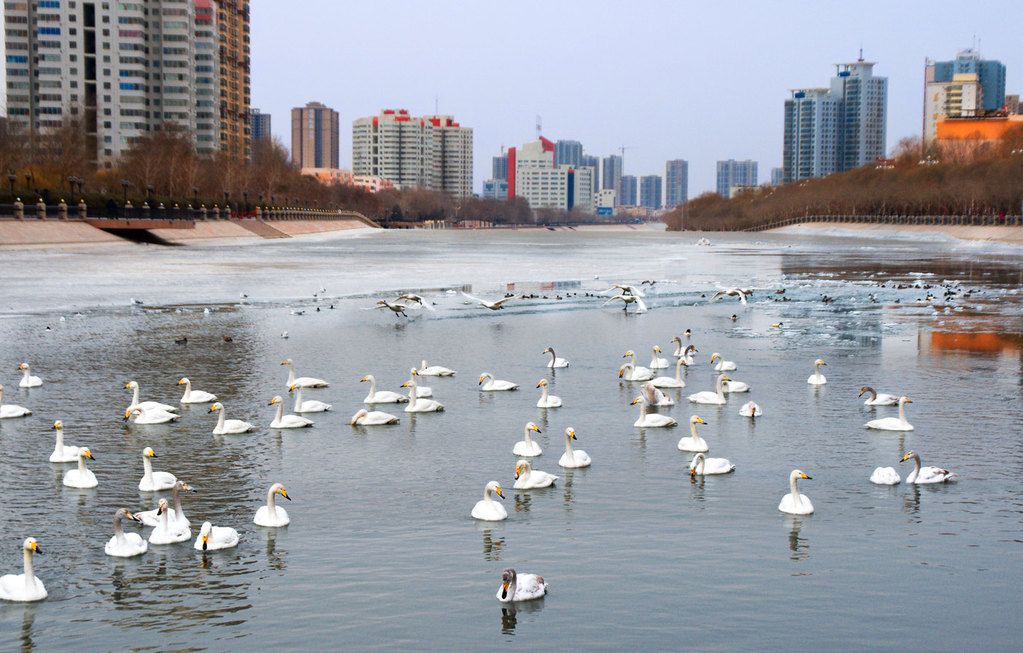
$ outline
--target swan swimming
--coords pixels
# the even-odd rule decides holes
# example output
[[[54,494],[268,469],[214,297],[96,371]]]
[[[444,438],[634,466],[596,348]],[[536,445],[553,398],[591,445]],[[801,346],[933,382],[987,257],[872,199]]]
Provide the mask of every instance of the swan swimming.
[[[566,468],[578,468],[590,466],[591,462],[590,456],[583,450],[574,450],[570,441],[577,438],[573,429],[570,427],[565,429],[565,452],[559,460],[559,465]]]
[[[3,387],[0,383],[0,419],[22,417],[27,416],[32,414],[32,411],[26,408],[14,404],[3,405]]]
[[[180,490],[192,492],[197,492],[183,481],[177,480],[172,487],[172,497],[171,502],[172,506],[168,510],[168,517],[169,521],[182,527],[190,527],[190,521],[185,515],[182,508],[180,496]],[[161,521],[158,508],[150,510],[135,513],[138,520],[146,526],[153,527],[157,527]]]
[[[551,361],[547,365],[548,368],[564,368],[569,366],[569,361],[566,359],[557,357],[552,347],[547,347],[543,353],[545,354],[549,353],[551,356]]]
[[[212,432],[215,435],[232,434],[241,434],[254,430],[254,425],[245,421],[233,419],[230,420],[226,419],[226,415],[222,403],[216,402],[210,407],[209,412],[219,412],[218,422]]]
[[[906,477],[906,482],[912,484],[930,484],[947,482],[959,477],[954,473],[944,469],[932,466],[921,466],[920,457],[915,451],[911,451],[904,456],[900,462],[904,462],[910,459],[914,459],[914,470]]]
[[[275,483],[269,487],[267,495],[267,504],[259,508],[256,513],[253,520],[256,525],[268,527],[282,527],[290,524],[290,518],[283,507],[277,507],[275,501],[275,495],[279,494],[287,500],[291,500],[283,485],[279,483]]]
[[[159,545],[165,545],[185,541],[191,538],[191,532],[189,527],[170,521],[168,511],[168,500],[160,498],[158,505],[158,513],[160,520],[158,524],[151,533],[148,540],[150,544]]]
[[[702,391],[688,396],[688,400],[693,403],[717,405],[722,405],[726,403],[724,395],[724,383],[731,380],[723,374],[719,374],[716,384],[716,391]]]
[[[908,397],[902,396],[899,400],[898,404],[899,408],[899,415],[897,418],[893,417],[887,417],[869,421],[865,424],[865,428],[872,429],[898,431],[911,431],[915,428],[906,420],[904,410],[904,405],[912,402]]]
[[[301,416],[292,414],[286,415],[283,414],[283,398],[279,395],[272,398],[268,405],[277,405],[275,417],[270,424],[270,428],[274,429],[301,428],[313,426],[313,421]]]
[[[130,417],[136,415],[135,424],[141,425],[169,423],[183,417],[177,413],[173,413],[160,409],[144,409],[137,406],[133,408],[130,408],[125,412],[124,421],[129,421]]]
[[[682,367],[687,365],[684,359],[680,357],[676,363],[676,373],[674,377],[667,377],[665,376],[657,377],[651,380],[652,385],[658,388],[681,388],[685,387],[685,383],[682,379]]]
[[[493,375],[488,372],[483,372],[480,377],[478,385],[482,385],[481,390],[486,391],[507,391],[519,389],[519,384],[504,380],[496,380]],[[489,379],[485,384],[484,383],[484,379]]]
[[[518,460],[516,467],[514,489],[533,489],[551,487],[559,477],[542,471],[532,469],[530,463],[525,460]]]
[[[514,445],[512,453],[518,456],[536,457],[541,455],[542,451],[541,447],[530,438],[530,431],[541,432],[535,423],[530,422],[525,425],[524,432],[524,439],[518,442]]]
[[[741,416],[754,418],[761,416],[763,412],[760,406],[751,400],[745,404],[740,408],[739,413]]]
[[[139,402],[140,391],[139,384],[135,381],[130,381],[125,385],[125,389],[133,389],[133,397],[129,407],[125,410],[130,411],[135,408],[140,408],[144,410],[161,410],[167,412],[176,412],[178,407],[155,401],[149,401]]]
[[[289,369],[289,375],[286,383],[286,387],[290,387],[293,385],[299,385],[303,387],[328,387],[329,383],[325,380],[312,377],[295,377],[293,363],[291,359],[285,359],[280,365],[288,365]]]
[[[385,390],[377,391],[375,377],[372,375],[367,375],[362,378],[360,382],[370,382],[370,392],[362,402],[368,404],[383,403],[405,403],[409,401],[409,398],[397,392],[389,391]]]
[[[876,467],[869,479],[871,483],[882,485],[898,485],[901,481],[901,477],[894,468],[889,466],[890,467]]]
[[[696,453],[689,465],[690,475],[692,479],[697,475],[716,475],[729,473],[735,471],[735,465],[725,458],[706,458],[704,453]]]
[[[395,424],[399,423],[399,418],[391,414],[381,411],[368,411],[365,409],[361,409],[350,419],[350,425],[354,426],[359,425],[376,425]]]
[[[176,477],[171,473],[159,471],[153,471],[150,458],[157,457],[153,449],[147,446],[142,453],[144,468],[144,474],[138,485],[140,491],[148,492],[166,490],[171,489],[177,481]]]
[[[822,359],[818,359],[814,362],[815,368],[815,372],[807,379],[807,383],[813,385],[821,385],[826,384],[827,381],[824,375],[820,373],[820,366],[826,366],[826,363]]]
[[[416,396],[420,398],[433,398],[432,388],[425,386],[419,385],[417,377],[420,375],[414,367],[410,371],[410,381],[416,381]]]
[[[194,548],[201,551],[226,549],[237,546],[239,539],[238,533],[234,528],[226,527],[215,527],[208,521],[203,523],[198,536],[194,544]]]
[[[86,467],[85,458],[95,459],[87,447],[82,447],[79,449],[78,462],[78,468],[69,470],[65,474],[63,478],[63,485],[76,488],[85,489],[93,488],[97,486],[98,482],[94,473]]]
[[[793,470],[790,475],[789,479],[790,483],[790,493],[783,496],[778,507],[779,511],[791,514],[804,515],[812,514],[814,510],[813,506],[809,498],[805,495],[799,493],[796,482],[799,478],[811,480],[811,478],[799,470]]]
[[[889,406],[898,405],[899,397],[890,394],[882,393],[878,394],[872,387],[864,386],[860,389],[858,397],[869,392],[869,397],[864,401],[864,405],[873,406],[882,405]]]
[[[629,350],[621,357],[630,359],[629,362],[619,370],[619,378],[624,378],[629,381],[646,381],[652,379],[654,375],[653,371],[648,368],[635,365],[635,353],[631,350]],[[631,372],[623,376],[623,368],[629,365],[632,365]]]
[[[177,385],[185,385],[185,390],[180,402],[185,404],[198,403],[205,403],[212,402],[217,400],[217,396],[211,393],[199,390],[192,390],[189,378],[185,377],[179,380]]]
[[[644,401],[647,406],[673,406],[676,402],[669,396],[660,390],[650,382],[645,382],[641,387],[641,395]]]
[[[295,401],[293,409],[293,413],[302,413],[325,412],[330,410],[332,405],[318,400],[303,400],[302,392],[302,387],[297,385],[292,385],[289,391],[295,391]],[[403,401],[408,400],[402,396]]]
[[[661,352],[659,346],[655,345],[653,348],[653,352],[651,362],[648,366],[652,369],[664,369],[668,368],[668,362],[666,358],[658,356]]]
[[[695,346],[690,344],[683,351],[681,357],[684,359],[687,366],[691,366],[695,364],[695,359],[693,355],[699,351]]]
[[[673,427],[677,425],[677,421],[669,416],[656,413],[647,413],[646,404],[642,396],[634,398],[632,405],[639,404],[640,408],[640,416],[634,424],[634,427],[645,428]]]
[[[18,575],[10,574],[0,577],[0,599],[9,601],[28,602],[41,600],[47,598],[47,592],[41,580],[34,575],[33,560],[33,553],[41,553],[34,537],[28,537],[23,541],[24,561],[24,573]]]
[[[691,435],[680,439],[677,446],[678,450],[682,451],[702,453],[707,452],[709,448],[705,440],[698,435],[696,428],[696,424],[705,424],[707,423],[698,416],[694,415],[690,418],[690,431]]]
[[[62,421],[58,420],[53,425],[52,429],[56,431],[56,439],[54,451],[49,457],[49,461],[53,463],[58,463],[77,462],[79,453],[79,446],[64,445],[63,436],[63,426]]]
[[[424,398],[418,396],[417,384],[415,380],[415,374],[411,379],[400,387],[409,387],[409,403],[404,409],[405,412],[413,413],[426,412],[440,412],[444,410],[444,406],[436,400]]]
[[[138,516],[130,512],[125,508],[119,508],[115,514],[114,519],[114,534],[107,542],[104,547],[106,555],[117,557],[132,557],[141,555],[148,550],[148,544],[138,533],[123,533],[122,520],[126,518],[136,522],[140,522]]]
[[[17,368],[23,372],[23,376],[19,383],[19,387],[24,388],[39,387],[43,383],[40,377],[30,375],[30,368],[28,363],[24,362]]]
[[[502,583],[496,595],[497,599],[504,603],[532,600],[542,598],[547,592],[548,587],[544,578],[538,575],[525,573],[517,574],[513,568],[503,570],[502,577]]]
[[[442,366],[436,365],[432,366],[428,366],[427,362],[425,359],[421,361],[421,367],[417,369],[420,376],[436,376],[441,377],[452,376],[456,374],[455,370]]]
[[[736,364],[732,361],[724,360],[719,353],[716,352],[712,354],[710,362],[714,363],[716,359],[719,362],[712,368],[716,371],[732,371],[737,369]]]
[[[538,383],[536,387],[542,389],[542,394],[536,405],[538,408],[547,408],[560,407],[563,405],[560,397],[554,395],[550,395],[548,391],[548,383],[546,379],[541,379]]]
[[[499,483],[496,481],[491,481],[486,484],[484,491],[484,498],[476,503],[471,512],[471,516],[476,519],[487,521],[500,521],[506,519],[508,515],[506,510],[503,505],[494,502],[491,497],[492,493],[496,493],[499,497],[503,499],[503,493]]]

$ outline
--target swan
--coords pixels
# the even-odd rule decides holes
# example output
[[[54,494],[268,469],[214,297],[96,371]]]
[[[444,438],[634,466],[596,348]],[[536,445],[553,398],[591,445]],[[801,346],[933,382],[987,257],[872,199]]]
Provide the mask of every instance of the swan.
[[[160,498],[158,505],[158,514],[160,517],[160,521],[150,534],[148,540],[150,544],[159,545],[171,544],[188,540],[191,536],[190,528],[169,520],[169,514],[168,503],[166,499]]]
[[[814,362],[815,368],[815,372],[807,379],[807,383],[813,385],[822,385],[827,383],[825,376],[820,373],[820,366],[826,366],[826,363],[822,359],[818,359]]]
[[[425,358],[422,362],[421,366],[418,370],[418,374],[422,376],[438,376],[443,377],[456,375],[455,371],[445,367],[436,365],[429,367]]]
[[[153,472],[150,458],[157,457],[153,449],[147,446],[142,453],[144,469],[144,474],[138,485],[140,491],[148,492],[166,490],[171,489],[177,481],[176,477],[171,473],[159,471]]]
[[[400,316],[408,317],[405,311],[408,305],[396,302],[389,302],[386,300],[379,300],[374,308],[377,309],[387,309],[392,311],[396,317]]]
[[[183,417],[178,414],[159,409],[144,409],[140,407],[129,408],[125,413],[124,421],[128,422],[131,416],[136,415],[135,423],[140,425],[169,423]]]
[[[503,304],[512,299],[520,298],[513,295],[506,296],[494,301],[489,301],[478,298],[464,292],[460,293],[467,298],[476,302],[481,306],[494,311],[503,309],[504,308]]]
[[[684,359],[680,357],[676,363],[676,373],[674,377],[667,377],[665,376],[657,377],[651,380],[652,385],[658,388],[681,388],[685,387],[685,383],[682,379],[682,367],[687,365]]]
[[[19,387],[24,388],[28,388],[41,386],[43,382],[40,377],[30,375],[30,368],[28,363],[24,362],[17,368],[23,372],[23,376],[19,383]]]
[[[640,297],[644,297],[646,296],[640,287],[636,286],[620,284],[615,284],[612,288],[599,292],[598,294],[606,296],[610,294],[618,294],[629,295]]]
[[[253,521],[256,525],[268,527],[282,527],[290,524],[290,518],[283,507],[277,507],[275,501],[275,495],[279,494],[287,500],[291,500],[283,485],[279,483],[275,483],[269,487],[267,495],[267,504],[259,508],[254,517]]]
[[[709,448],[705,440],[698,435],[696,428],[696,424],[707,424],[701,417],[693,415],[690,419],[690,436],[681,438],[678,443],[677,447],[679,451],[696,452],[707,452]]]
[[[279,395],[272,398],[268,405],[277,405],[275,418],[270,422],[270,428],[274,429],[301,428],[313,426],[313,421],[301,416],[292,414],[287,415],[283,415],[283,398]]]
[[[354,426],[359,425],[375,425],[396,424],[400,421],[398,417],[388,413],[380,411],[368,411],[365,409],[361,409],[350,419],[350,425]]]
[[[133,397],[131,403],[127,409],[129,411],[135,408],[140,408],[144,410],[153,410],[158,409],[167,412],[176,412],[178,407],[155,401],[147,401],[139,402],[140,389],[137,381],[130,381],[125,385],[125,389],[133,389]]]
[[[186,385],[184,394],[180,400],[180,403],[188,404],[193,403],[205,403],[212,402],[217,400],[217,395],[199,390],[192,390],[190,382],[188,378],[181,378],[176,385]]]
[[[735,471],[735,465],[725,458],[705,458],[704,453],[696,453],[689,465],[691,479],[697,475],[716,475],[729,473]]]
[[[493,501],[491,497],[492,493],[496,493],[499,497],[503,499],[503,493],[499,483],[496,481],[489,481],[485,487],[484,492],[484,498],[476,503],[471,512],[471,516],[476,519],[487,521],[500,521],[506,519],[508,515],[506,509],[500,504]]]
[[[545,354],[549,353],[552,357],[550,362],[547,365],[548,368],[564,368],[569,366],[569,361],[566,359],[557,357],[552,347],[547,347],[543,353]]]
[[[866,393],[870,395],[864,402],[865,405],[872,406],[882,405],[889,406],[898,405],[899,397],[889,394],[884,393],[878,394],[872,387],[864,386],[860,389],[858,397]]]
[[[496,380],[493,375],[487,372],[485,372],[480,375],[479,382],[483,391],[507,391],[519,389],[519,384],[504,380]],[[484,379],[489,379],[485,385],[484,383]]]
[[[59,420],[54,423],[52,429],[56,431],[56,441],[54,450],[48,460],[53,463],[61,463],[74,462],[78,460],[79,448],[76,446],[64,445],[63,440],[63,423]]]
[[[641,298],[635,295],[618,294],[605,301],[602,306],[605,306],[616,300],[623,300],[623,310],[627,312],[629,305],[633,303],[637,304],[637,313],[647,311],[647,307]]]
[[[652,379],[654,375],[651,369],[641,366],[636,366],[635,361],[635,355],[632,350],[628,350],[622,357],[629,358],[629,362],[619,370],[619,378],[623,378],[630,381],[646,381]],[[623,376],[623,368],[632,364],[631,372]]]
[[[414,377],[400,387],[409,387],[409,403],[404,409],[405,412],[415,413],[422,412],[439,412],[444,410],[444,406],[436,400],[426,398],[422,398],[418,396],[417,384],[415,380],[415,375]]]
[[[104,550],[107,555],[117,557],[133,557],[145,553],[148,549],[148,544],[138,533],[124,533],[122,526],[122,520],[126,518],[136,522],[141,522],[137,515],[131,513],[125,507],[117,510],[114,517],[114,534],[105,545]]]
[[[516,473],[514,487],[516,489],[529,489],[544,488],[552,486],[558,477],[549,473],[537,470],[533,470],[529,462],[525,460],[518,460],[516,467]]]
[[[729,289],[722,289],[715,293],[709,301],[708,303],[711,303],[725,296],[737,296],[739,299],[742,305],[747,306],[747,295],[751,295],[753,293],[753,289],[728,288]]]
[[[695,359],[692,353],[698,353],[699,350],[693,345],[689,344],[684,350],[681,357],[684,359],[687,366],[691,366],[695,364]]]
[[[912,402],[908,397],[902,396],[899,400],[898,404],[899,408],[899,415],[897,418],[893,417],[888,417],[869,421],[865,424],[865,428],[882,430],[901,431],[911,431],[915,428],[906,420],[904,410],[904,405]]]
[[[545,408],[562,407],[562,400],[560,397],[553,395],[549,395],[548,390],[548,383],[546,379],[541,379],[538,383],[536,387],[542,389],[541,397],[535,405],[540,408]]]
[[[783,496],[778,507],[779,511],[791,514],[804,515],[812,514],[814,511],[811,501],[808,497],[799,493],[797,487],[797,479],[812,479],[800,470],[793,470],[790,475],[789,479],[791,492]]]
[[[535,574],[517,574],[513,568],[503,570],[502,577],[502,584],[496,596],[499,601],[506,603],[538,599],[543,597],[547,592],[547,584],[543,577]]]
[[[659,346],[655,345],[653,348],[653,352],[651,362],[648,366],[652,369],[664,369],[668,368],[668,363],[667,359],[659,356],[661,352]]]
[[[724,395],[724,383],[731,380],[723,374],[720,374],[717,379],[715,392],[707,391],[702,391],[688,396],[689,401],[694,403],[705,404],[722,405],[726,403]]]
[[[208,521],[203,523],[198,536],[194,544],[194,548],[201,551],[227,549],[237,546],[239,539],[238,533],[234,528],[226,527],[213,527],[211,523]]]
[[[518,442],[514,445],[512,453],[518,456],[524,456],[533,457],[541,455],[542,451],[541,447],[535,442],[530,439],[530,430],[541,434],[541,430],[532,422],[525,424],[524,433],[524,439]]]
[[[433,395],[432,388],[426,386],[418,385],[418,380],[415,378],[420,375],[414,367],[410,371],[410,381],[415,379],[417,383],[416,390],[416,396],[420,398],[431,398]]]
[[[752,400],[745,404],[740,408],[739,413],[742,416],[754,418],[762,415],[762,408]]]
[[[78,462],[78,468],[69,470],[65,474],[63,480],[63,485],[70,487],[85,489],[97,487],[98,482],[94,473],[86,467],[85,458],[94,459],[90,451],[86,446],[79,449]]]
[[[377,392],[375,377],[372,375],[367,375],[362,378],[360,382],[370,382],[370,390],[363,402],[367,404],[382,403],[405,403],[409,401],[409,398],[397,392],[383,390]]]
[[[882,485],[897,485],[902,481],[900,476],[893,467],[876,467],[869,479],[871,483]]]
[[[24,574],[10,574],[0,577],[0,599],[11,601],[26,602],[42,600],[47,597],[47,592],[41,580],[34,576],[33,565],[33,553],[40,552],[36,539],[29,537],[24,540],[23,546],[24,554]]]
[[[641,395],[644,401],[647,406],[672,406],[676,403],[670,396],[658,389],[650,382],[646,382],[641,387]]]
[[[717,360],[720,361],[714,367],[714,371],[732,371],[737,369],[736,364],[732,361],[724,360],[719,353],[716,352],[712,354],[710,362],[713,363]]]
[[[180,490],[184,490],[192,492],[197,492],[183,481],[177,480],[172,487],[172,496],[171,503],[174,506],[168,509],[170,522],[183,527],[190,527],[190,522],[183,512],[180,497]],[[158,527],[160,520],[158,508],[152,510],[135,513],[135,515],[145,526],[154,527]]]
[[[571,444],[571,440],[577,439],[574,430],[570,427],[565,429],[565,452],[559,460],[559,465],[566,468],[578,468],[590,466],[591,462],[590,456],[583,450],[574,450]]]
[[[328,387],[329,383],[324,380],[312,377],[300,377],[296,378],[294,375],[294,367],[291,359],[286,359],[280,365],[289,365],[289,373],[286,386],[299,385],[303,387]]]
[[[676,347],[674,353],[673,351],[673,356],[680,359],[683,355],[683,343],[680,337],[677,336],[672,338],[671,342],[675,343]]]
[[[647,413],[646,404],[643,397],[641,396],[636,398],[631,402],[632,405],[639,404],[640,408],[640,416],[634,424],[635,427],[644,428],[673,427],[677,425],[677,421],[669,416],[653,413]]]
[[[2,401],[3,395],[3,386],[0,384],[0,419],[23,417],[32,414],[32,411],[26,408],[17,405],[9,404],[5,406]]]
[[[910,459],[914,459],[914,470],[906,477],[906,482],[912,484],[928,484],[948,482],[959,476],[954,473],[944,469],[932,466],[921,466],[920,457],[915,451],[911,451],[904,456],[900,462],[904,462]]]
[[[250,423],[240,420],[231,419],[231,420],[226,419],[224,408],[220,402],[216,402],[210,407],[209,412],[219,412],[218,422],[212,432],[214,435],[231,434],[240,434],[254,430],[254,426]]]
[[[332,405],[318,400],[303,400],[302,393],[302,387],[297,385],[292,385],[289,391],[293,391],[296,393],[293,413],[301,413],[324,412],[330,410]],[[403,396],[402,399],[408,401]]]

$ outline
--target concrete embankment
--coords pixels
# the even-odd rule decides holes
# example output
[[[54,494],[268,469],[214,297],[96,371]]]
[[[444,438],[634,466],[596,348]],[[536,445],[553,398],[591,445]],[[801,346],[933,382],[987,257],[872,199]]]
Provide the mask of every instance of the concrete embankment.
[[[784,233],[788,231],[811,230],[851,231],[876,232],[881,231],[910,233],[915,235],[932,234],[944,234],[954,238],[965,240],[994,241],[1023,245],[1023,227],[1005,226],[936,225],[876,224],[850,223],[808,223],[765,230],[767,231]]]

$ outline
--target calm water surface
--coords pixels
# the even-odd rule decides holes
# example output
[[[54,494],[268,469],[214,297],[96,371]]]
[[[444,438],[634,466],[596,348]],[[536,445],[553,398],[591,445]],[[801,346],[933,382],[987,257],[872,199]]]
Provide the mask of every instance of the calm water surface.
[[[795,645],[810,649],[1007,650],[1018,646],[1023,630],[1015,616],[1023,578],[1023,397],[1023,252],[999,245],[841,238],[830,235],[711,235],[712,247],[698,247],[695,235],[641,231],[389,232],[244,244],[0,252],[0,372],[5,402],[30,407],[32,417],[0,421],[0,573],[21,573],[21,540],[32,534],[45,552],[35,562],[50,597],[39,604],[0,604],[0,649],[76,649],[477,648],[777,650]],[[156,497],[137,490],[146,445],[158,451],[155,468],[172,472],[199,490],[183,500],[195,534],[203,520],[240,530],[238,548],[203,556],[188,543],[154,547],[137,559],[110,558],[102,552],[116,508],[150,509]],[[655,344],[671,355],[670,339],[689,328],[700,353],[672,407],[659,409],[684,423],[697,413],[713,456],[730,458],[737,472],[691,482],[677,442],[689,429],[635,429],[637,384],[619,382],[616,372],[628,348],[646,365]],[[402,417],[395,427],[353,428],[347,424],[369,389],[358,380],[373,373],[383,389],[397,390],[422,359],[458,370],[456,377],[423,379],[447,411],[410,417],[394,406],[377,406]],[[212,436],[215,420],[204,405],[185,407],[176,425],[124,425],[127,380],[138,380],[144,398],[177,403],[181,375],[221,398],[229,416],[258,424],[248,436]],[[297,374],[327,378],[331,387],[304,393],[335,405],[308,430],[270,430],[272,396],[286,394],[284,358],[294,359]],[[910,449],[961,477],[949,485],[878,487],[866,480],[876,465],[893,465]],[[66,442],[90,446],[99,488],[79,491],[61,485],[66,466],[47,463],[56,419],[64,421]],[[540,425],[538,468],[562,477],[551,490],[515,491],[513,447],[528,420]],[[909,397],[910,433],[867,431],[862,424],[896,410],[865,407],[856,395],[862,384]],[[544,574],[552,588],[546,599],[512,608],[494,600],[502,568]],[[721,408],[689,405],[687,394],[713,388],[712,352],[738,363],[732,377],[753,387]],[[285,483],[292,524],[283,530],[256,527],[251,518],[274,481]],[[627,313],[586,294],[652,279],[644,314]],[[776,511],[793,467],[814,477],[800,485],[817,509],[810,517],[791,517]],[[468,514],[491,479],[503,483],[508,521],[477,523]],[[398,289],[418,291],[436,305],[404,319],[369,307]],[[592,468],[567,471],[557,465],[569,425],[593,460]],[[493,299],[509,291],[538,295],[495,313],[469,304],[451,288]],[[718,284],[758,286],[748,308],[731,299],[707,304]],[[518,392],[480,394],[476,381],[484,370],[522,385]],[[16,366],[26,360],[46,384],[18,390]],[[565,406],[544,411],[535,407],[541,377]],[[828,384],[816,390],[805,382],[817,357],[825,359]],[[554,373],[544,367],[548,344],[572,364]],[[754,425],[737,410],[752,397],[766,412]]]

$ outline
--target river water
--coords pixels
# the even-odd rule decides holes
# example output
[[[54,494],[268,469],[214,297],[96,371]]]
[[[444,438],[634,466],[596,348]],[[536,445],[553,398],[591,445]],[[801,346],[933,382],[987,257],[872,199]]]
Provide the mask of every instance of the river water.
[[[34,565],[50,596],[35,604],[0,603],[0,649],[419,649],[542,648],[556,649],[835,650],[1004,650],[1018,647],[1023,628],[1013,616],[1023,581],[1023,357],[1023,250],[997,244],[802,233],[709,236],[711,246],[696,245],[698,235],[640,229],[611,231],[368,232],[268,242],[0,251],[0,371],[5,403],[31,407],[32,417],[0,420],[0,573],[21,573],[21,541],[31,534],[41,543]],[[240,531],[238,548],[204,555],[189,543],[155,546],[138,558],[109,558],[103,551],[117,507],[151,508],[156,495],[137,491],[146,446],[156,450],[155,468],[172,472],[198,490],[183,499],[194,539],[203,520]],[[638,385],[617,379],[626,349],[647,366],[654,344],[673,362],[670,340],[689,328],[699,353],[667,413],[684,425],[673,429],[636,429]],[[423,379],[447,411],[413,416],[392,405],[376,407],[401,416],[396,426],[352,428],[348,423],[367,393],[366,373],[396,391],[422,359],[457,370],[455,377]],[[228,415],[258,425],[250,435],[214,437],[207,405],[182,407],[183,419],[169,426],[124,424],[128,380],[138,381],[144,398],[177,404],[180,376],[221,397]],[[326,378],[331,387],[303,393],[334,405],[307,430],[271,430],[273,395],[287,395],[285,358],[294,359],[297,374]],[[874,466],[896,466],[909,449],[960,477],[948,485],[882,487],[867,482]],[[56,419],[64,421],[66,442],[90,446],[99,487],[81,491],[61,485],[67,465],[48,463]],[[730,458],[736,472],[692,481],[678,443],[692,414],[702,416],[711,456]],[[531,420],[544,452],[532,466],[561,476],[553,489],[515,491],[513,446]],[[507,607],[494,598],[505,567],[544,575],[551,589],[544,600]],[[713,352],[738,363],[731,377],[753,387],[721,407],[691,405],[685,396],[714,387]],[[909,398],[910,433],[866,430],[865,421],[896,414],[895,408],[864,406],[857,394],[862,385]],[[289,527],[257,528],[251,518],[277,480],[288,489]],[[490,479],[503,484],[507,521],[479,523],[468,514]],[[794,467],[813,477],[799,485],[817,510],[795,518],[776,510]],[[648,312],[604,305],[600,290],[644,281]],[[398,290],[418,291],[435,310],[410,309],[408,319],[372,307]],[[565,470],[558,466],[567,426],[594,461],[588,469]],[[485,371],[522,384],[514,393],[480,393],[476,380]],[[511,292],[530,295],[493,312],[467,301],[460,290],[490,300]],[[718,286],[756,286],[748,307],[733,298],[707,303]],[[560,409],[537,409],[540,378],[565,402]],[[17,366],[26,360],[45,385],[19,390]],[[816,358],[825,359],[826,386],[807,385]],[[547,345],[571,363],[566,369],[545,369]],[[750,398],[764,407],[755,424],[737,412]]]

